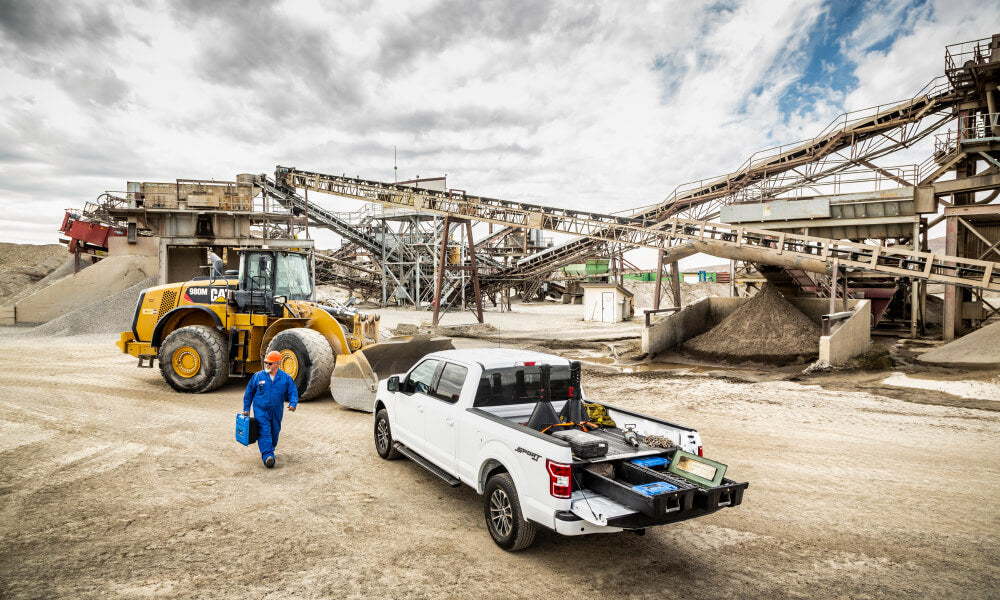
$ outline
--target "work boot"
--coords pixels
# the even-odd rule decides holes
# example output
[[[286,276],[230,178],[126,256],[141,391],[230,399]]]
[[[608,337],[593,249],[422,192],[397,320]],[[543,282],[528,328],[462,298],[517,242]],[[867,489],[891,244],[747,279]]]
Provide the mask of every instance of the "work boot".
[[[275,464],[275,460],[274,456],[269,456],[264,460],[264,464],[265,464],[267,468],[273,468]]]

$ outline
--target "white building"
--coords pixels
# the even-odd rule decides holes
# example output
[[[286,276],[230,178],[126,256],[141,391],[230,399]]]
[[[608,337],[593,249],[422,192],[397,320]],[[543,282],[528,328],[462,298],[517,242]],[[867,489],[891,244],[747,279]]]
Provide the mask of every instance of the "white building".
[[[634,310],[634,304],[633,293],[614,283],[587,283],[581,285],[583,291],[584,321],[598,321],[611,323],[624,321],[632,317]]]

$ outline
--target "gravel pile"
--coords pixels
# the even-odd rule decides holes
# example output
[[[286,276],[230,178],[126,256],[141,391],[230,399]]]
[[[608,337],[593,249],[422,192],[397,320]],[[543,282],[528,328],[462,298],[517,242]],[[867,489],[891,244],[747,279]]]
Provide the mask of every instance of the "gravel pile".
[[[40,245],[26,244],[0,243],[0,305],[6,305],[18,293],[42,279],[67,262],[67,252],[64,246],[57,244]]]
[[[820,327],[790,303],[771,284],[766,284],[760,292],[710,330],[684,343],[681,348],[686,352],[700,358],[730,362],[760,362],[780,365],[809,362],[818,356],[818,343],[821,332]]]
[[[61,336],[116,333],[129,330],[138,298],[143,289],[156,285],[156,277],[151,277],[116,294],[90,304],[29,330],[31,335]]]
[[[948,367],[994,369],[1000,367],[1000,322],[995,322],[962,337],[920,355],[917,360],[921,363]]]

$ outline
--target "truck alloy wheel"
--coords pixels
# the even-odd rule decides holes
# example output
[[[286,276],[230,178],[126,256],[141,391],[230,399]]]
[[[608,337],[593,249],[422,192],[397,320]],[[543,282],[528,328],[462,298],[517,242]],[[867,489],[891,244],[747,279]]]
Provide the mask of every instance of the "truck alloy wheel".
[[[500,536],[505,538],[509,536],[512,528],[512,510],[509,497],[501,487],[496,487],[490,497],[489,502],[490,522],[491,526]]]
[[[488,530],[495,543],[502,548],[509,551],[517,551],[528,547],[533,543],[536,533],[536,524],[525,520],[522,515],[518,495],[512,479],[508,473],[502,473],[493,476],[488,480],[485,489],[484,511]]]
[[[380,457],[386,460],[392,460],[398,458],[400,454],[393,446],[393,441],[387,413],[385,409],[380,409],[376,415],[374,423],[374,438],[376,450]]]

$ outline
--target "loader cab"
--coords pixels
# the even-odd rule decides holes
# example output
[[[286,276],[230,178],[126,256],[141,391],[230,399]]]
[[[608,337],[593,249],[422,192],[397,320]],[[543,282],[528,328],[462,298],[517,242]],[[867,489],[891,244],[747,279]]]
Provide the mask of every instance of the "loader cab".
[[[281,316],[283,302],[294,300],[311,300],[313,289],[306,255],[298,252],[275,250],[248,250],[241,253],[238,285],[233,297],[235,303],[242,312],[266,313],[275,316]]]

